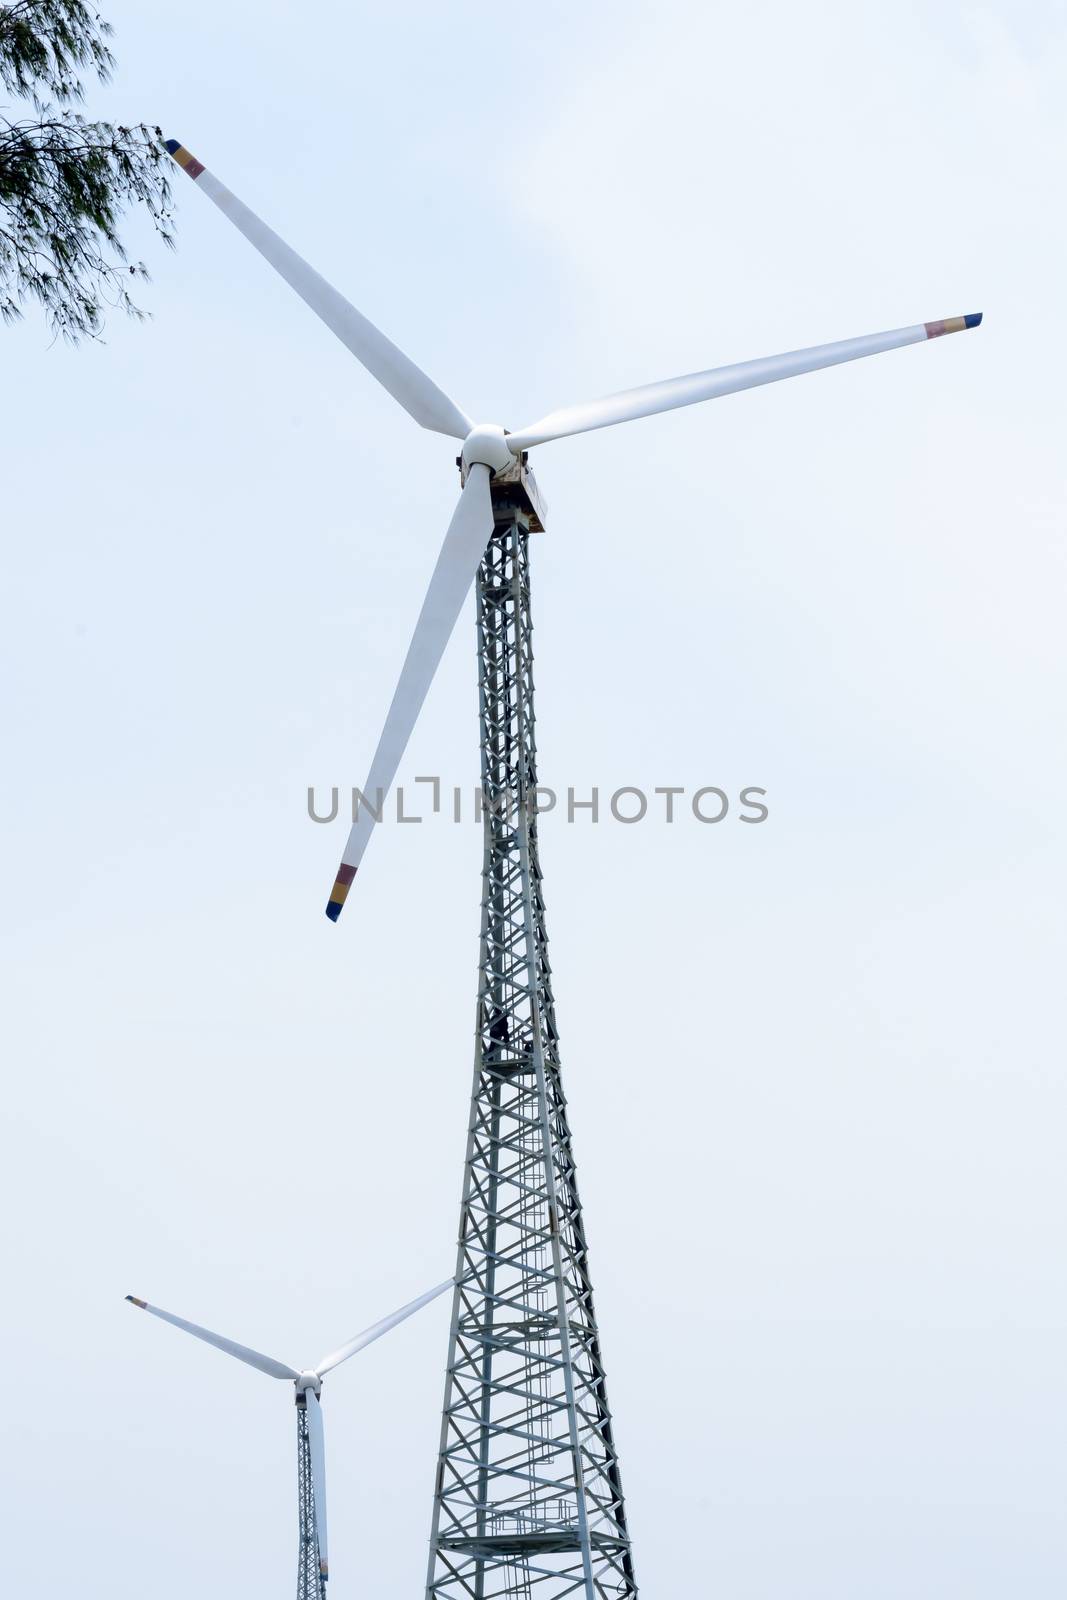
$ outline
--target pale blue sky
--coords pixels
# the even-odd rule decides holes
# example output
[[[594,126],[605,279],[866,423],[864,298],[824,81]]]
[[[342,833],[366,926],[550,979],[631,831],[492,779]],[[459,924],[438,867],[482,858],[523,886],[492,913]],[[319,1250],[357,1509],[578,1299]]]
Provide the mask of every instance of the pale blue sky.
[[[1061,1600],[1067,1580],[1063,1500],[1063,903],[1065,82],[1067,30],[1055,5],[542,5],[525,19],[489,5],[187,5],[151,13],[109,2],[121,71],[99,107],[160,121],[475,414],[515,426],[558,404],[696,368],[960,312],[985,311],[981,332],[553,446],[535,462],[553,514],[533,553],[541,773],[548,784],[763,784],[772,809],[765,827],[543,825],[543,854],[559,1017],[601,1325],[640,1582],[648,1596],[863,1600]],[[149,325],[113,324],[102,348],[54,348],[36,316],[3,333],[7,571],[0,632],[6,686],[6,1152],[7,1575],[12,1589],[115,1596],[289,1595],[296,1563],[290,1392],[130,1311],[128,1290],[301,1364],[452,1268],[472,1044],[480,848],[474,827],[382,828],[340,925],[321,915],[346,830],[307,821],[305,786],[360,783],[456,490],[452,444],[417,430],[177,171],[180,242],[172,257],[147,240]],[[423,1580],[448,1318],[439,1303],[329,1380],[332,1594],[418,1595]],[[427,703],[404,770],[472,785],[477,763],[472,606]]]

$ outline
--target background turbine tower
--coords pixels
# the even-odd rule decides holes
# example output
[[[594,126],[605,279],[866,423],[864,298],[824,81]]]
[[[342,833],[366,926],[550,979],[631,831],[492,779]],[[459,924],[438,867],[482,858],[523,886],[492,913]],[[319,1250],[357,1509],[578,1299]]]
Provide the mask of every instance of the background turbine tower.
[[[352,828],[326,909],[334,922],[341,912],[459,612],[478,573],[481,755],[486,804],[477,1045],[427,1589],[432,1600],[493,1600],[497,1597],[603,1600],[637,1593],[590,1279],[585,1231],[559,1062],[532,797],[536,786],[528,535],[543,526],[543,506],[527,464],[527,451],[549,441],[689,405],[977,326],[981,314],[924,323],[683,376],[550,413],[516,432],[472,421],[457,405],[181,145],[168,141],[173,157],[420,426],[460,440],[462,493],[442,545],[363,790],[367,799]]]
[[[322,1358],[314,1367],[300,1371],[128,1294],[127,1301],[272,1377],[294,1382],[297,1423],[299,1548],[297,1591],[298,1600],[324,1600],[325,1584],[329,1576],[328,1559],[324,1432],[320,1396],[325,1375],[453,1286],[450,1278],[354,1337]]]

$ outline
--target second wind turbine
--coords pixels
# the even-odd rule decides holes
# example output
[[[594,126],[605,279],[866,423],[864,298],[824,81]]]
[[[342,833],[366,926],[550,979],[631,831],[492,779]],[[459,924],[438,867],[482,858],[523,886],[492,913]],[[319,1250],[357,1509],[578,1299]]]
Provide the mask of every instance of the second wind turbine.
[[[322,1381],[328,1373],[398,1325],[449,1288],[454,1281],[449,1279],[392,1313],[320,1359],[312,1368],[299,1370],[128,1294],[127,1301],[272,1378],[293,1381],[297,1414],[299,1546],[297,1600],[325,1600],[325,1584],[329,1576],[325,1476],[325,1446],[321,1404]]]

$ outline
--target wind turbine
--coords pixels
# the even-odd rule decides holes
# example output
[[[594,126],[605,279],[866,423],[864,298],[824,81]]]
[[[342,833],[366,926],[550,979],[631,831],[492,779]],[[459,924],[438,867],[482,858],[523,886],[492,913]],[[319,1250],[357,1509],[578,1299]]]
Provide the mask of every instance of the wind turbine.
[[[322,1380],[329,1372],[372,1343],[454,1285],[450,1278],[376,1323],[320,1359],[313,1367],[301,1371],[128,1294],[125,1298],[130,1303],[274,1378],[293,1381],[297,1414],[300,1551],[298,1574],[298,1600],[321,1600],[328,1575],[324,1432],[321,1405]]]
[[[513,433],[496,424],[476,424],[417,367],[180,145],[167,141],[175,160],[421,427],[461,441],[461,496],[437,560],[363,792],[375,809],[363,805],[348,840],[326,912],[333,921],[339,916],[431,681],[476,573],[484,859],[475,1057],[453,1305],[425,1600],[528,1600],[535,1588],[540,1600],[638,1600],[633,1555],[589,1266],[586,1213],[579,1198],[548,955],[535,808],[528,806],[537,789],[528,534],[543,527],[544,510],[526,453],[552,440],[688,405],[976,326],[981,315],[931,322],[681,377],[555,412]],[[647,1357],[655,1382],[676,1370],[677,1336],[652,1330]]]
[[[474,423],[438,386],[176,140],[165,142],[172,157],[380,383],[421,427],[463,441],[460,459],[462,491],[434,568],[363,792],[372,804],[362,806],[351,830],[327,907],[327,916],[337,921],[381,810],[372,799],[389,791],[427,692],[495,527],[490,482],[518,481],[539,520],[543,508],[526,461],[529,449],[558,439],[660,413],[978,326],[981,313],[922,323],[673,378],[551,412],[514,432],[494,423]]]

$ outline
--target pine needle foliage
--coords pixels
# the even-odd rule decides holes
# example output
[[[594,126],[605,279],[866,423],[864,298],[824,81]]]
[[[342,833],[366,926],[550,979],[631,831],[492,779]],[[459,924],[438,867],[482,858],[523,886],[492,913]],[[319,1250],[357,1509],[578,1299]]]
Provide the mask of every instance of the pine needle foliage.
[[[126,126],[88,119],[76,107],[84,98],[83,75],[107,83],[116,64],[108,43],[112,27],[81,0],[0,0],[0,85],[25,105],[25,115],[8,105],[0,105],[0,319],[11,322],[21,316],[24,303],[37,302],[57,334],[72,342],[100,337],[109,307],[140,318],[145,314],[132,300],[130,286],[149,277],[143,262],[129,261],[118,232],[121,217],[131,206],[144,205],[165,244],[173,244],[171,196],[160,130],[143,124]]]

